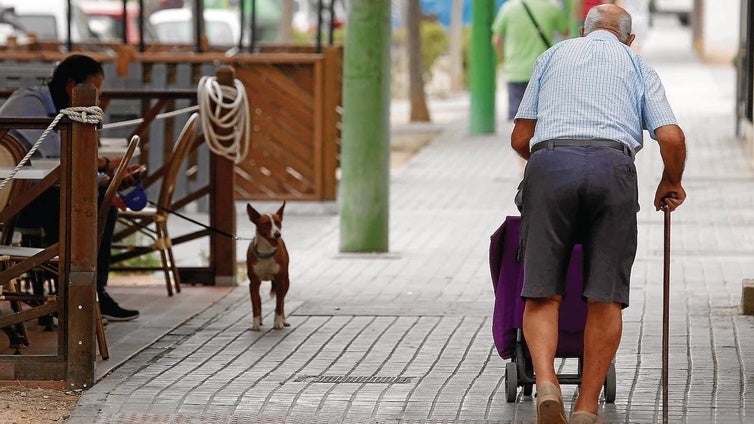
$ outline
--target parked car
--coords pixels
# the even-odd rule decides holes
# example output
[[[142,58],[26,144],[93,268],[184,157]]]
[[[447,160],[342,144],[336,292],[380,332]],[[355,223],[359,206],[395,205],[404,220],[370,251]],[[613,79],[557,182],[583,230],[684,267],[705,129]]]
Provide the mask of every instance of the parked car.
[[[158,42],[169,44],[190,44],[194,42],[194,34],[193,13],[192,9],[183,8],[179,9],[167,9],[156,11],[150,15],[149,20]],[[240,37],[240,18],[238,14],[228,10],[216,9],[205,9],[204,14],[205,33],[210,45],[219,46],[231,46],[237,44]]]
[[[693,10],[693,0],[654,0],[650,3],[651,13],[670,14],[676,15],[680,21],[682,25],[686,26],[689,25],[690,20],[690,16]]]
[[[0,8],[13,8],[12,14],[25,33],[35,33],[39,41],[67,41],[67,2],[62,0],[0,0]],[[71,41],[76,42],[88,41],[92,38],[90,34],[86,17],[78,6],[74,3],[72,7],[71,34]]]
[[[83,13],[86,15],[90,33],[100,40],[110,42],[122,42],[123,36],[123,3],[119,1],[100,1],[91,0],[78,2],[78,5]],[[139,22],[138,22],[140,11],[138,3],[130,2],[126,4],[126,39],[129,44],[134,44],[139,43],[140,39],[139,32]],[[144,36],[146,42],[155,41],[155,36],[148,19],[144,18]]]
[[[297,30],[303,32],[315,32],[319,21],[318,8],[319,0],[296,0],[294,3],[294,12],[292,26]],[[333,28],[338,28],[344,25],[347,19],[347,13],[342,0],[332,0],[335,2],[333,6],[335,17],[333,23]],[[323,25],[328,29],[330,20],[329,15],[329,4],[323,1],[322,19]]]
[[[194,42],[193,10],[188,7],[178,9],[165,9],[156,11],[150,15],[149,20],[158,42],[163,43],[190,44]],[[238,9],[205,8],[204,13],[205,31],[210,45],[217,46],[232,46],[238,43],[241,32],[241,24],[240,13]],[[257,0],[256,21],[256,41],[276,41],[280,15],[280,8],[277,0]],[[250,39],[250,17],[245,18],[244,43],[248,43]],[[250,7],[245,10],[250,12]]]
[[[19,44],[23,44],[27,42],[27,35],[18,21],[15,17],[13,8],[0,8],[0,44],[7,44],[8,37],[14,36]]]
[[[280,0],[253,0],[255,8],[256,22],[256,41],[276,41],[278,36],[279,24],[282,13],[282,5]],[[252,0],[243,0],[246,17],[245,21],[248,28],[250,25],[250,20]],[[241,0],[230,0],[231,7],[236,8],[233,10],[240,10],[241,4]],[[245,34],[250,34],[250,31],[244,30]]]

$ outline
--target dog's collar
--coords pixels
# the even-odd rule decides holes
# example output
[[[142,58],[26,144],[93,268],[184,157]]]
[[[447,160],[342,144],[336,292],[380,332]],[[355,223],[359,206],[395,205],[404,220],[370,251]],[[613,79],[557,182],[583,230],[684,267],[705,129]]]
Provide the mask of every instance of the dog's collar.
[[[251,250],[254,255],[257,259],[269,259],[273,257],[274,257],[278,250],[277,248],[273,249],[272,251],[267,253],[263,253],[259,252],[256,248],[256,238],[255,236],[252,240],[251,245]]]

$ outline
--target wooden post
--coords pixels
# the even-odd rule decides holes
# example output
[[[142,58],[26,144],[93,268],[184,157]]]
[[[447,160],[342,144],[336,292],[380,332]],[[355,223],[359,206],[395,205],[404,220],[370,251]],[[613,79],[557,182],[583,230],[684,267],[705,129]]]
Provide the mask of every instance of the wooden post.
[[[234,185],[235,165],[230,159],[214,154],[210,154],[210,176],[211,180],[210,203],[210,225],[229,234],[235,234],[236,229],[234,199]],[[210,236],[210,267],[214,269],[214,281],[216,285],[236,285],[236,241],[226,236],[213,232]],[[235,74],[233,68],[229,66],[222,66],[216,72],[216,79],[222,86],[234,86]],[[233,129],[216,129],[217,134],[229,133]]]
[[[322,128],[323,133],[321,158],[322,182],[322,192],[318,193],[323,200],[336,200],[336,178],[339,131],[340,116],[338,109],[342,104],[342,47],[324,47],[324,73],[323,77],[324,83],[322,93],[323,97]]]
[[[95,279],[97,248],[96,231],[84,231],[83,229],[97,228],[97,196],[96,165],[98,138],[95,125],[81,123],[73,121],[71,138],[63,141],[61,156],[61,220],[66,225],[61,225],[60,240],[62,245],[60,259],[62,286],[66,292],[65,319],[61,321],[66,339],[67,380],[71,388],[88,388],[93,385],[96,359],[95,319]],[[76,85],[71,101],[73,106],[92,106],[98,103],[97,89],[90,82]]]
[[[139,135],[141,138],[141,146],[139,158],[139,163],[147,165],[150,163],[150,156],[151,144],[149,143],[150,139],[150,126],[147,124]],[[151,84],[153,83],[153,63],[149,62],[141,62],[142,70],[142,80],[144,85]],[[144,116],[145,112],[149,109],[149,99],[143,99],[141,103],[141,116]],[[163,143],[170,144],[173,139],[163,138]]]

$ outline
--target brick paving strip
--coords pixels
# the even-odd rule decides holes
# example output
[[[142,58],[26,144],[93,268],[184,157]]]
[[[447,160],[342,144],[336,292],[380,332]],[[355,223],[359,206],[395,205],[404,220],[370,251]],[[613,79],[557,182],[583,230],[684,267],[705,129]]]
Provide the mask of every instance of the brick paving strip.
[[[68,423],[244,423],[248,422],[335,423],[453,422],[462,423],[534,423],[534,400],[520,394],[518,403],[506,403],[503,379],[504,361],[497,356],[491,337],[492,290],[487,259],[488,238],[506,214],[514,214],[512,196],[521,174],[518,162],[508,146],[509,125],[489,136],[468,136],[463,120],[453,123],[391,179],[391,253],[370,255],[337,254],[338,216],[288,215],[286,229],[310,232],[288,244],[292,255],[292,288],[287,300],[291,327],[281,331],[270,330],[272,302],[263,304],[266,325],[261,332],[250,332],[250,306],[245,285],[234,289],[228,296],[147,348],[85,393]],[[754,170],[741,142],[733,138],[732,88],[723,84],[733,81],[730,67],[703,66],[690,59],[682,64],[656,64],[687,135],[690,150],[686,184],[690,199],[673,217],[673,244],[670,359],[670,421],[674,423],[746,423],[754,416],[752,381],[754,366],[754,319],[739,314],[741,279],[754,277],[754,196]],[[600,406],[606,420],[617,423],[656,423],[660,412],[662,215],[650,207],[661,165],[655,142],[649,140],[637,159],[640,181],[639,249],[633,276],[631,305],[624,313],[624,337],[616,359],[617,402]],[[576,387],[563,386],[567,409],[572,408]],[[575,365],[567,362],[557,364],[564,370]]]

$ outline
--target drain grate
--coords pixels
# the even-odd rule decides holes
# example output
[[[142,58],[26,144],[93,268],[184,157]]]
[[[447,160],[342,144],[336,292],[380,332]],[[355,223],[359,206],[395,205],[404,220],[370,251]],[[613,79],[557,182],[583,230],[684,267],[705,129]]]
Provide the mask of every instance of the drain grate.
[[[306,375],[296,377],[295,382],[324,383],[338,384],[341,383],[372,384],[406,384],[411,382],[412,377],[390,377],[368,376],[321,376]]]

